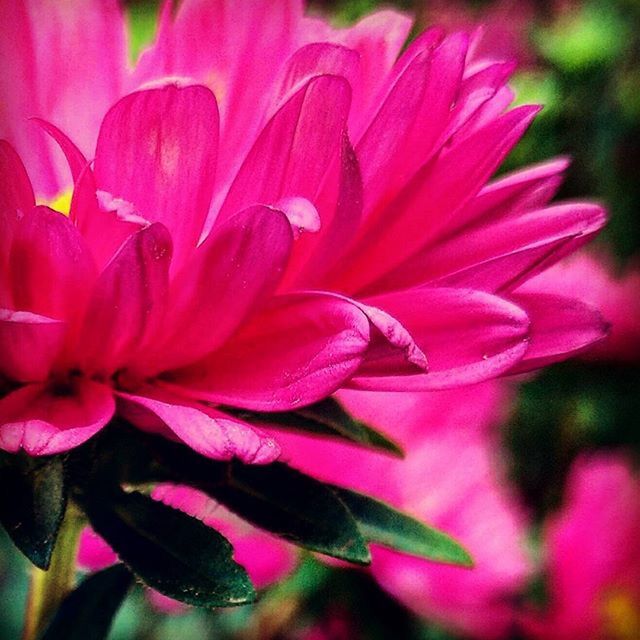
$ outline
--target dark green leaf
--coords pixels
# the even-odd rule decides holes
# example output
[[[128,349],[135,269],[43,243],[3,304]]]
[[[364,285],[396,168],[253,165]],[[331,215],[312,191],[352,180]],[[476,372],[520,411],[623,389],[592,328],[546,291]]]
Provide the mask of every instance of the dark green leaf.
[[[0,521],[15,544],[34,565],[45,570],[49,567],[52,553],[65,510],[67,494],[63,461],[60,457],[34,458],[22,453],[12,454],[0,452]]]
[[[84,507],[93,527],[111,546],[132,571],[149,586],[174,599],[197,606],[218,607],[244,604],[254,601],[256,594],[245,570],[232,559],[233,548],[223,536],[198,520],[139,493],[131,493],[116,490],[83,497]]]
[[[353,517],[345,506],[325,484],[287,466],[279,463],[268,465],[247,465],[210,460],[181,445],[159,437],[122,428],[113,439],[113,446],[117,451],[110,466],[122,465],[120,480],[129,483],[171,482],[191,486],[202,491],[225,505],[244,519],[300,546],[358,564],[367,564],[370,560],[369,551]]]
[[[369,542],[374,542],[416,556],[440,562],[470,567],[474,565],[470,555],[460,544],[444,533],[430,527],[382,502],[360,493],[339,487],[333,487],[336,493],[353,514],[363,534]]]
[[[246,465],[231,463],[226,483],[216,483],[210,486],[202,483],[198,486],[249,522],[305,548],[358,564],[369,564],[370,553],[354,519],[346,507],[325,484],[281,463],[266,465]]]
[[[364,423],[354,418],[333,398],[328,399],[292,412],[284,412],[266,413],[226,409],[227,411],[253,423],[267,424],[273,427],[305,432],[317,435],[344,439],[368,448],[381,450],[397,457],[403,457],[404,453],[397,443]]]
[[[102,640],[107,638],[113,619],[133,582],[133,575],[123,564],[117,564],[92,575],[84,580],[62,603],[52,621],[41,636],[41,640]]]

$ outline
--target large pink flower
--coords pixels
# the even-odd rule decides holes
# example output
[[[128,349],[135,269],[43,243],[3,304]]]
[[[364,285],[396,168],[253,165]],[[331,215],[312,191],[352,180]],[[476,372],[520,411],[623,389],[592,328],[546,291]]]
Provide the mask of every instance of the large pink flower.
[[[337,443],[325,443],[321,446],[301,436],[289,435],[281,439],[283,457],[292,464],[325,480],[349,486],[376,496],[451,534],[469,550],[476,564],[473,569],[441,565],[378,547],[373,548],[372,574],[384,589],[417,613],[476,638],[506,638],[518,618],[514,599],[524,587],[532,568],[525,549],[527,522],[517,500],[508,491],[498,455],[495,428],[504,420],[512,393],[504,383],[490,382],[463,390],[399,394],[395,393],[345,391],[339,395],[348,408],[358,417],[396,435],[409,448],[405,460],[394,460]]]
[[[33,455],[57,453],[84,442],[110,420],[116,409],[143,428],[162,431],[185,442],[204,455],[226,459],[235,456],[250,462],[268,462],[278,456],[278,446],[260,431],[181,394],[181,381],[206,378],[206,397],[218,403],[254,409],[286,410],[324,398],[359,368],[370,339],[367,315],[347,300],[327,293],[299,292],[273,296],[291,251],[294,233],[284,212],[261,204],[240,209],[198,242],[214,189],[218,114],[214,96],[206,87],[168,87],[135,93],[119,101],[107,114],[100,130],[93,171],[67,137],[46,123],[45,127],[63,145],[76,181],[69,216],[36,203],[25,169],[10,145],[0,142],[2,173],[2,279],[0,283],[0,343],[3,348],[3,396],[0,400],[0,446],[9,452],[22,448]]]
[[[632,469],[631,461],[621,454],[600,454],[585,455],[576,461],[570,475],[564,504],[561,511],[550,519],[545,528],[546,577],[549,585],[548,604],[546,610],[527,619],[526,624],[531,637],[547,640],[600,639],[630,640],[640,636],[640,505],[640,478]]]
[[[406,16],[385,10],[346,30],[334,30],[323,20],[305,17],[297,0],[259,3],[187,1],[163,9],[157,39],[133,70],[126,69],[122,17],[115,2],[65,3],[63,8],[33,0],[18,6],[0,1],[4,24],[0,47],[15,72],[0,119],[0,131],[27,158],[39,199],[73,189],[70,220],[36,203],[23,167],[9,146],[2,147],[5,193],[3,197],[3,292],[0,342],[10,356],[2,363],[10,392],[0,402],[2,447],[51,454],[84,441],[114,413],[113,392],[123,413],[146,429],[167,429],[206,455],[267,462],[278,450],[258,432],[199,402],[264,410],[286,410],[319,400],[347,382],[356,388],[437,389],[467,384],[561,360],[604,336],[598,312],[574,298],[522,290],[520,285],[587,241],[604,223],[603,209],[590,203],[549,204],[567,162],[559,160],[486,184],[539,108],[508,109],[510,64],[469,61],[467,35],[427,31],[398,58],[411,24]],[[23,120],[28,116],[43,116],[40,126],[61,146],[72,172],[62,172],[60,160]],[[134,88],[156,86],[120,99],[101,122],[106,105]]]
[[[533,118],[538,107],[507,108],[513,97],[506,84],[513,65],[470,60],[468,36],[458,33],[447,37],[437,28],[422,35],[398,58],[411,22],[404,15],[387,11],[371,15],[349,29],[335,30],[319,19],[304,18],[296,1],[260,4],[264,28],[256,33],[256,15],[249,9],[191,0],[181,4],[175,16],[165,10],[156,43],[143,55],[132,77],[138,82],[156,81],[167,76],[189,77],[209,84],[219,98],[223,145],[228,145],[221,182],[227,186],[215,198],[208,224],[217,224],[240,206],[304,197],[308,203],[297,201],[300,221],[317,232],[303,234],[296,243],[281,289],[311,287],[339,291],[386,312],[373,316],[380,330],[399,345],[405,344],[410,361],[420,364],[420,357],[405,328],[428,359],[429,373],[395,380],[389,362],[367,363],[350,384],[362,388],[434,389],[471,383],[509,371],[524,370],[563,358],[604,336],[603,322],[592,308],[571,297],[522,293],[518,286],[588,240],[605,222],[601,207],[583,202],[549,206],[567,162],[562,159],[486,184]],[[303,141],[310,130],[323,152],[315,154]],[[270,179],[274,172],[282,176],[279,184]],[[194,45],[208,40],[210,47]]]

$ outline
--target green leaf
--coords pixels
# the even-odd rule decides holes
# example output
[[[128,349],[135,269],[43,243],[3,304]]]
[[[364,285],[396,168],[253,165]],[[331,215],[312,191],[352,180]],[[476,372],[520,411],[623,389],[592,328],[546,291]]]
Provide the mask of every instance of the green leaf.
[[[221,534],[196,519],[136,492],[128,493],[119,490],[82,496],[85,511],[97,533],[107,541],[129,568],[149,586],[169,597],[195,606],[218,607],[246,604],[255,600],[256,593],[245,570],[232,559],[233,547]]]
[[[327,485],[281,463],[266,465],[245,465],[238,463],[230,463],[226,483],[209,486],[200,484],[200,488],[246,520],[299,546],[357,564],[369,564],[371,559],[367,545],[354,518],[342,502]]]
[[[338,438],[369,448],[383,451],[397,457],[404,458],[404,453],[400,446],[386,436],[360,421],[353,418],[333,397],[292,412],[285,412],[265,413],[242,410],[224,409],[251,423],[266,424],[275,428],[281,428],[309,433],[316,435]]]
[[[33,564],[44,570],[48,569],[59,529],[65,512],[67,496],[64,467],[61,456],[33,458],[22,453],[12,454],[0,452],[0,521],[16,546]]]
[[[439,562],[469,567],[473,567],[473,560],[468,552],[457,542],[446,534],[426,525],[378,500],[351,490],[334,486],[334,491],[346,505],[354,516],[367,541],[377,543],[411,555]]]
[[[123,564],[117,564],[92,575],[84,580],[79,587],[69,594],[63,602],[43,634],[40,640],[104,640],[108,636],[114,617],[133,583],[133,575]]]
[[[190,486],[202,491],[251,523],[302,547],[359,564],[369,564],[370,554],[353,516],[327,485],[281,463],[266,465],[244,465],[238,462],[221,462],[205,458],[183,445],[124,427],[114,432],[111,445],[105,440],[107,448],[114,447],[108,457],[110,470],[121,464],[119,481],[134,484],[168,482]]]

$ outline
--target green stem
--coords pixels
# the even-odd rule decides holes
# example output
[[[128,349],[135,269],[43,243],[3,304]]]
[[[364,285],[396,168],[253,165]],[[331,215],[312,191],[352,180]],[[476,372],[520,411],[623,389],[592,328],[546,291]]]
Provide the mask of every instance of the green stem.
[[[39,637],[46,625],[65,597],[73,588],[75,584],[76,568],[76,559],[80,535],[85,523],[82,514],[73,503],[69,502],[58,536],[52,556],[49,569],[45,571],[32,567],[22,640],[35,640]]]

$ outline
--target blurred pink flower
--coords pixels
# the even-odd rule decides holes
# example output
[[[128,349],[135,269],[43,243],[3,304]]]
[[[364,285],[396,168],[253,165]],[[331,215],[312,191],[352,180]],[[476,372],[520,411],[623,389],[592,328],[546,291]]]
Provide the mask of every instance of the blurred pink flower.
[[[536,4],[530,0],[494,0],[485,4],[476,5],[460,0],[422,0],[420,15],[423,20],[429,23],[440,24],[451,30],[463,30],[474,32],[472,51],[475,59],[506,60],[516,60],[520,68],[533,65],[536,60],[534,50],[529,40],[530,34],[536,15]]]
[[[9,381],[0,400],[0,447],[43,454],[65,450],[91,437],[118,410],[141,427],[171,434],[205,455],[265,463],[277,456],[278,447],[261,433],[202,402],[268,411],[287,410],[317,401],[346,384],[359,389],[431,390],[459,386],[544,365],[575,353],[605,335],[598,311],[572,297],[525,292],[520,285],[589,240],[605,222],[602,207],[584,202],[549,206],[567,162],[561,159],[486,184],[533,118],[539,107],[509,109],[511,63],[469,63],[469,37],[433,29],[420,36],[400,55],[411,24],[407,16],[389,10],[373,14],[347,30],[335,30],[322,19],[304,17],[299,1],[257,3],[183,1],[175,12],[165,3],[156,40],[132,70],[125,70],[122,17],[114,2],[65,3],[64,10],[31,0],[22,9],[0,1],[5,23],[0,46],[18,70],[26,66],[34,73],[14,75],[0,129],[32,161],[38,197],[74,186],[69,220],[36,202],[24,168],[10,146],[3,144],[3,221],[0,344],[8,353],[1,372]],[[81,141],[82,151],[51,123],[39,122],[65,152],[72,179],[61,180],[54,157],[22,135],[23,117],[35,115],[63,124]],[[71,121],[78,108],[99,119],[107,101],[139,86],[163,86],[133,93],[114,104],[97,130]],[[114,36],[100,53],[87,40],[99,34]],[[63,15],[66,40],[51,34]],[[72,49],[85,53],[82,64],[73,65]],[[49,78],[62,78],[59,92]]]
[[[632,264],[622,272],[617,271],[611,257],[601,252],[590,253],[581,252],[573,257],[561,262],[528,282],[522,290],[575,296],[599,309],[604,317],[611,325],[610,333],[604,340],[587,351],[583,357],[589,359],[602,359],[627,362],[640,362],[640,269]]]
[[[630,640],[640,637],[640,494],[640,478],[625,455],[601,453],[583,456],[576,461],[569,477],[564,504],[561,510],[547,522],[544,533],[545,573],[548,584],[548,604],[545,610],[527,617],[525,625],[531,637],[543,640]]]
[[[358,417],[394,435],[408,446],[405,460],[394,460],[338,443],[318,443],[294,434],[282,437],[283,457],[293,465],[324,479],[354,488],[376,496],[447,532],[467,547],[477,564],[473,569],[448,566],[419,559],[378,547],[373,548],[372,574],[382,587],[412,610],[447,627],[477,638],[507,638],[517,618],[515,599],[532,571],[525,547],[527,520],[515,497],[510,494],[498,456],[496,427],[504,420],[512,393],[504,383],[490,382],[463,390],[405,394],[344,391],[339,395],[347,407]]]

